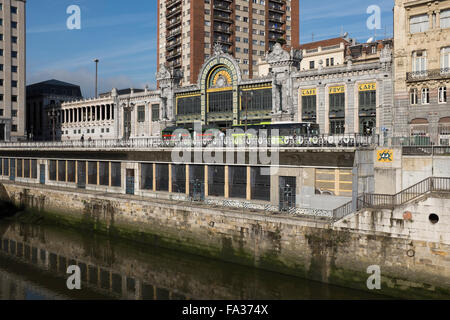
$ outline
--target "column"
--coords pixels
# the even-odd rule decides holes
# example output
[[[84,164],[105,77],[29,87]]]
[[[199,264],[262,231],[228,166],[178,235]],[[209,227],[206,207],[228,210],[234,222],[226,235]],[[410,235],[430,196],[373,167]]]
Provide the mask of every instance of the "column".
[[[339,169],[335,169],[335,192],[336,196],[339,196],[340,194],[340,171]]]
[[[76,160],[75,163],[75,183],[78,184],[78,160]]]
[[[99,163],[101,163],[97,161],[97,186],[100,185],[100,177],[99,173],[100,169],[99,171],[100,168]]]
[[[111,173],[112,166],[111,162],[108,162],[109,168],[109,187],[113,186],[112,185],[112,171]]]
[[[153,163],[153,191],[156,191],[156,165],[157,164]]]
[[[208,165],[205,165],[204,168],[204,181],[205,185],[204,189],[205,197],[208,197],[209,193],[209,189],[208,178],[209,180],[208,173]]]
[[[251,167],[249,166],[247,166],[247,177],[246,200],[251,200]]]
[[[224,190],[224,194],[225,198],[229,198],[229,166],[225,166],[224,174],[225,176]]]
[[[168,175],[168,184],[169,188],[168,186],[169,193],[172,193],[172,164],[169,164],[168,167],[169,174]]]
[[[190,175],[189,166],[190,165],[186,164],[186,178],[185,176],[186,180],[186,195],[189,195],[190,193],[190,189],[189,191],[190,183],[189,185],[190,179]]]

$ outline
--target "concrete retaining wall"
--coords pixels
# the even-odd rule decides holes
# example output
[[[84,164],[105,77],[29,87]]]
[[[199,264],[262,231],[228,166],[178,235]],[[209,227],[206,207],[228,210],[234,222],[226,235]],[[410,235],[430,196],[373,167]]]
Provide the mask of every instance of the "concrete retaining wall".
[[[108,195],[44,187],[19,185],[5,182],[4,186],[10,201],[44,211],[60,221],[80,224],[115,235],[201,255],[329,283],[366,290],[367,268],[372,265],[380,265],[382,273],[382,294],[412,297],[450,297],[449,245],[434,241],[414,241],[411,237],[369,229],[361,231],[353,226],[339,225],[333,226],[326,221],[311,220],[281,216],[265,215],[264,213],[214,208],[198,205],[189,205],[166,201],[151,200],[121,195]],[[416,249],[416,259],[412,260],[408,255],[411,246]],[[433,250],[438,247],[442,254],[437,255]]]

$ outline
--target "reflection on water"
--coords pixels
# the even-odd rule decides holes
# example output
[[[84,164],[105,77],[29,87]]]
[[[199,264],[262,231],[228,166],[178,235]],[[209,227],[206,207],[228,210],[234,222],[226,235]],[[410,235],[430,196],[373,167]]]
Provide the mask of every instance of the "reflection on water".
[[[364,292],[307,281],[297,278],[235,265],[163,249],[121,241],[52,226],[33,226],[14,223],[5,225],[0,222],[0,299],[143,299],[147,300],[192,299],[250,299],[375,299],[381,297],[368,292]],[[76,264],[81,268],[82,290],[68,290],[66,286],[67,274],[67,267]]]

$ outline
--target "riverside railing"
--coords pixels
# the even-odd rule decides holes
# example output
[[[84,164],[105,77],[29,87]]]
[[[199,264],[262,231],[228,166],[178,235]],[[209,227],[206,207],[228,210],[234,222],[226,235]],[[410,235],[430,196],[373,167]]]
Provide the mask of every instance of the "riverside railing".
[[[356,211],[352,201],[334,210],[333,211],[333,219],[336,221],[341,219],[350,214],[365,208],[370,209],[394,209],[395,207],[403,205],[428,193],[435,192],[450,192],[450,178],[446,177],[430,177],[394,195],[380,194],[364,194],[357,198]]]
[[[353,147],[371,147],[379,145],[379,135],[374,135],[370,136],[355,134],[357,135],[321,135],[310,137],[280,137],[264,139],[265,138],[242,138],[230,137],[206,139],[179,139],[175,138],[171,139],[163,139],[159,137],[122,139],[91,140],[91,141],[72,140],[49,142],[0,142],[0,149],[30,149],[34,148],[45,149],[57,148],[66,149],[76,148],[99,149],[119,149],[128,148],[132,149],[141,148],[146,149],[157,148],[214,147],[212,148],[225,147],[269,147],[292,148],[330,148]]]

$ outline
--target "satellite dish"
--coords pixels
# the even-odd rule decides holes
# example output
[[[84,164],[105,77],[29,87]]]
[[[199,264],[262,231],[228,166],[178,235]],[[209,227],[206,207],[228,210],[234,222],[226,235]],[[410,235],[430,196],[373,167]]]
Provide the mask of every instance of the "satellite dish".
[[[367,41],[367,43],[372,43],[374,40],[373,36],[372,38],[371,36]]]

